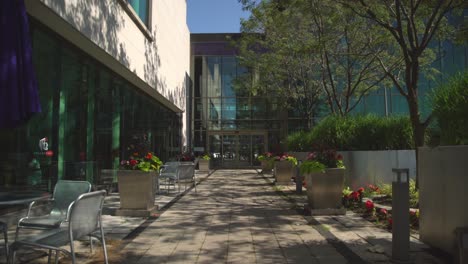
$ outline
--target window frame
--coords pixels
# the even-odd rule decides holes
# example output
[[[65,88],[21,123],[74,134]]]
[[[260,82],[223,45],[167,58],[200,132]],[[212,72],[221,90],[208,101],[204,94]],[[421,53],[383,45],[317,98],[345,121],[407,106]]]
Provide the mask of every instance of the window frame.
[[[145,36],[146,38],[152,42],[154,39],[151,32],[152,18],[152,2],[154,1],[149,0],[145,0],[148,2],[147,7],[147,24],[143,21],[141,19],[131,5],[128,0],[118,0],[118,1],[129,16],[132,19],[136,25]]]

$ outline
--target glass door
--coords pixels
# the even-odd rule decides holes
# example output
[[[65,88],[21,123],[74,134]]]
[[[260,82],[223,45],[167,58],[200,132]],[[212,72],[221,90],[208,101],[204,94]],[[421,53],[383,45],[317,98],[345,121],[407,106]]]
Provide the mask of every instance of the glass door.
[[[265,152],[267,148],[265,139],[267,135],[261,134],[262,135],[256,134],[215,134],[213,135],[209,135],[209,152],[212,157],[211,165],[214,168],[247,168],[260,165],[257,159],[258,156]]]

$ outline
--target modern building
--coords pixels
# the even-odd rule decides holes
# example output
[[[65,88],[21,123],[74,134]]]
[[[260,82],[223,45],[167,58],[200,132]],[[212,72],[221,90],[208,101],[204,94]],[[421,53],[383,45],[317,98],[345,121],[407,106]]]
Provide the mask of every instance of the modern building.
[[[0,187],[26,185],[32,188],[50,186],[58,179],[84,179],[94,182],[101,169],[116,168],[121,159],[128,157],[132,148],[141,143],[164,161],[181,153],[186,139],[186,92],[189,84],[190,36],[186,21],[186,0],[102,0],[98,1],[80,0],[73,1],[57,0],[25,0],[26,8],[29,17],[34,67],[38,84],[42,112],[33,116],[27,123],[19,127],[0,130]]]
[[[234,79],[247,71],[238,63],[236,50],[232,42],[241,35],[226,33],[214,34],[191,34],[191,70],[192,88],[190,96],[191,100],[188,105],[189,117],[188,127],[191,132],[188,143],[196,153],[210,153],[213,157],[211,165],[215,168],[237,168],[257,166],[258,162],[256,157],[266,151],[278,152],[286,150],[284,140],[288,134],[306,128],[308,120],[303,120],[292,110],[281,109],[279,102],[283,98],[278,98],[273,95],[251,97],[241,91],[235,89]],[[422,78],[420,82],[419,93],[423,114],[428,115],[430,108],[427,95],[433,89],[443,82],[454,73],[468,69],[468,47],[447,42],[433,42],[440,56],[433,66],[441,73],[432,80]],[[358,106],[353,110],[352,114],[362,114],[371,113],[383,116],[395,114],[408,114],[408,107],[405,98],[395,89],[379,89],[364,97]]]

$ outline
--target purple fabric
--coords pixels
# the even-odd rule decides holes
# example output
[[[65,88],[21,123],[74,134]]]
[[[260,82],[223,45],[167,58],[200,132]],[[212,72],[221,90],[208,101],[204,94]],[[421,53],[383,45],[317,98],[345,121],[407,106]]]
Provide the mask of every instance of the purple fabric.
[[[41,112],[41,109],[32,59],[32,49],[30,40],[28,19],[25,8],[24,0],[0,0],[0,18],[1,22],[0,29],[0,128],[11,128],[16,127],[24,123],[35,113]]]

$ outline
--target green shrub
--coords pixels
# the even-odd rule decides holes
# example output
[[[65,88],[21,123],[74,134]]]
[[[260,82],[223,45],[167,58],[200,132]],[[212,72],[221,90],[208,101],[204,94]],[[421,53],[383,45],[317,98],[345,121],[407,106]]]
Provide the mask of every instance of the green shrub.
[[[379,117],[374,115],[360,115],[347,117],[331,116],[324,119],[315,126],[312,131],[296,133],[288,137],[288,145],[290,151],[310,151],[313,145],[320,145],[339,150],[363,150],[412,149],[412,128],[409,118],[405,116]]]
[[[287,137],[288,150],[293,151],[305,151],[307,150],[307,146],[309,146],[308,137],[308,133],[304,131],[299,131],[301,132],[296,132],[287,136],[289,137]]]
[[[429,132],[430,140],[431,144],[452,145],[459,145],[468,144],[468,70],[452,77],[448,82],[434,90],[431,95],[431,99],[433,108],[433,114],[436,120],[436,125]]]

